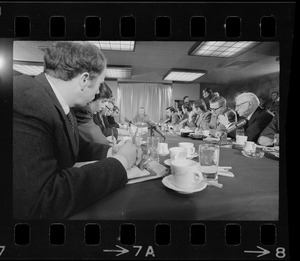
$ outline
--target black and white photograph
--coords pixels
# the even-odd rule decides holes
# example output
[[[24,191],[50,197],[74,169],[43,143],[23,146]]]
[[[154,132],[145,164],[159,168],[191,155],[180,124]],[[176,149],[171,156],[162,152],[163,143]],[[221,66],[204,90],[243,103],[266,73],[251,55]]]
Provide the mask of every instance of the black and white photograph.
[[[160,220],[243,221],[279,221],[279,170],[281,135],[279,126],[284,126],[286,118],[280,111],[287,101],[280,98],[280,44],[276,41],[68,41],[32,41],[14,40],[13,46],[13,219],[22,220]]]

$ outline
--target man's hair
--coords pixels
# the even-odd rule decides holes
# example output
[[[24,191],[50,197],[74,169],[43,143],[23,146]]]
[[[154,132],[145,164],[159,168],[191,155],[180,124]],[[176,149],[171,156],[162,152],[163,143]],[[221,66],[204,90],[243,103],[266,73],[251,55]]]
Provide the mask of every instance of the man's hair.
[[[254,93],[250,92],[247,92],[243,93],[239,95],[235,98],[235,103],[237,99],[241,99],[241,98],[245,100],[246,101],[251,101],[255,106],[256,107],[260,105],[260,102],[258,98]]]
[[[198,100],[193,103],[195,108],[199,108],[203,111],[207,111],[207,107],[205,103],[201,98],[200,100]]]
[[[112,98],[113,94],[109,86],[104,82],[100,84],[99,89],[99,93],[95,95],[95,96],[93,100],[93,101],[101,99],[108,99]]]
[[[189,96],[184,96],[183,99],[184,100],[187,98],[189,98]]]
[[[220,96],[214,96],[213,98],[209,100],[209,102],[210,104],[215,103],[217,102],[219,105],[220,106],[226,106],[226,99],[224,97]]]
[[[274,91],[270,94],[272,94],[276,93],[277,95],[278,96],[279,96],[279,92],[278,91]]]
[[[58,42],[45,50],[44,59],[44,72],[56,78],[66,81],[68,81],[85,72],[89,72],[89,78],[92,80],[99,76],[103,71],[106,67],[107,61],[100,49],[93,44],[86,42]]]
[[[190,103],[184,103],[182,106],[183,108],[188,110],[189,111],[193,110],[192,109],[190,105]]]
[[[212,89],[207,87],[207,88],[204,89],[203,92],[208,92],[209,94],[213,93]]]
[[[172,106],[168,107],[165,109],[168,110],[168,108],[171,112],[175,112],[176,111],[174,107]]]

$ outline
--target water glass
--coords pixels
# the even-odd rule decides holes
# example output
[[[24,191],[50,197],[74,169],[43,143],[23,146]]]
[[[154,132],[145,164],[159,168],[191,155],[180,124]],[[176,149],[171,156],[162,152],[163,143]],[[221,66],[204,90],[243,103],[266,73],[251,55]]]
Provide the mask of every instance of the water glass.
[[[199,146],[199,158],[200,170],[202,173],[204,180],[209,181],[217,181],[218,179],[218,174],[219,156],[220,148],[219,150],[219,145],[213,144],[202,144],[200,145]]]
[[[279,133],[275,133],[274,136],[273,143],[274,147],[274,151],[275,150],[279,151]]]
[[[244,129],[242,128],[238,128],[240,129],[236,129],[236,136],[244,136]]]
[[[151,136],[152,137],[147,137],[147,148],[148,156],[153,160],[159,162],[159,141],[160,143],[159,137],[155,137]]]

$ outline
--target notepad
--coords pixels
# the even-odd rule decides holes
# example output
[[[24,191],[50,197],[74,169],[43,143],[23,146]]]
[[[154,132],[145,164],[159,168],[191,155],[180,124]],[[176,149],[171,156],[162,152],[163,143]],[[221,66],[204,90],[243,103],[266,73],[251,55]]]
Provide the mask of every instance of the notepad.
[[[128,184],[132,184],[149,180],[160,178],[167,174],[168,170],[168,169],[159,163],[154,161],[152,161],[148,163],[147,169],[142,170],[136,166],[132,167],[131,169],[127,171],[128,179],[127,185]]]

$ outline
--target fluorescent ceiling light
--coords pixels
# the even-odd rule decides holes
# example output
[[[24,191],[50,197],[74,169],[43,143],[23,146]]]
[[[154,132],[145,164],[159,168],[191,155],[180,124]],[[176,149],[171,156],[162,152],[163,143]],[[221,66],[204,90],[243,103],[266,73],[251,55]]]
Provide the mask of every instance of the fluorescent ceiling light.
[[[126,79],[131,78],[132,68],[133,67],[118,67],[108,66],[106,70],[106,73],[105,78],[122,79]]]
[[[206,71],[195,70],[177,69],[171,69],[163,78],[163,80],[172,81],[191,82],[202,76],[206,74]]]
[[[135,43],[135,41],[89,41],[94,44],[98,47],[103,50],[109,50],[126,51],[134,51]]]
[[[15,64],[14,62],[13,67],[14,70],[26,75],[35,76],[43,72],[44,68],[44,66],[33,65],[17,64]]]
[[[191,50],[190,55],[202,56],[221,57],[231,57],[242,53],[259,44],[261,42],[247,41],[236,41],[238,42],[230,41],[226,41],[228,42],[222,41],[204,41],[199,44]]]

